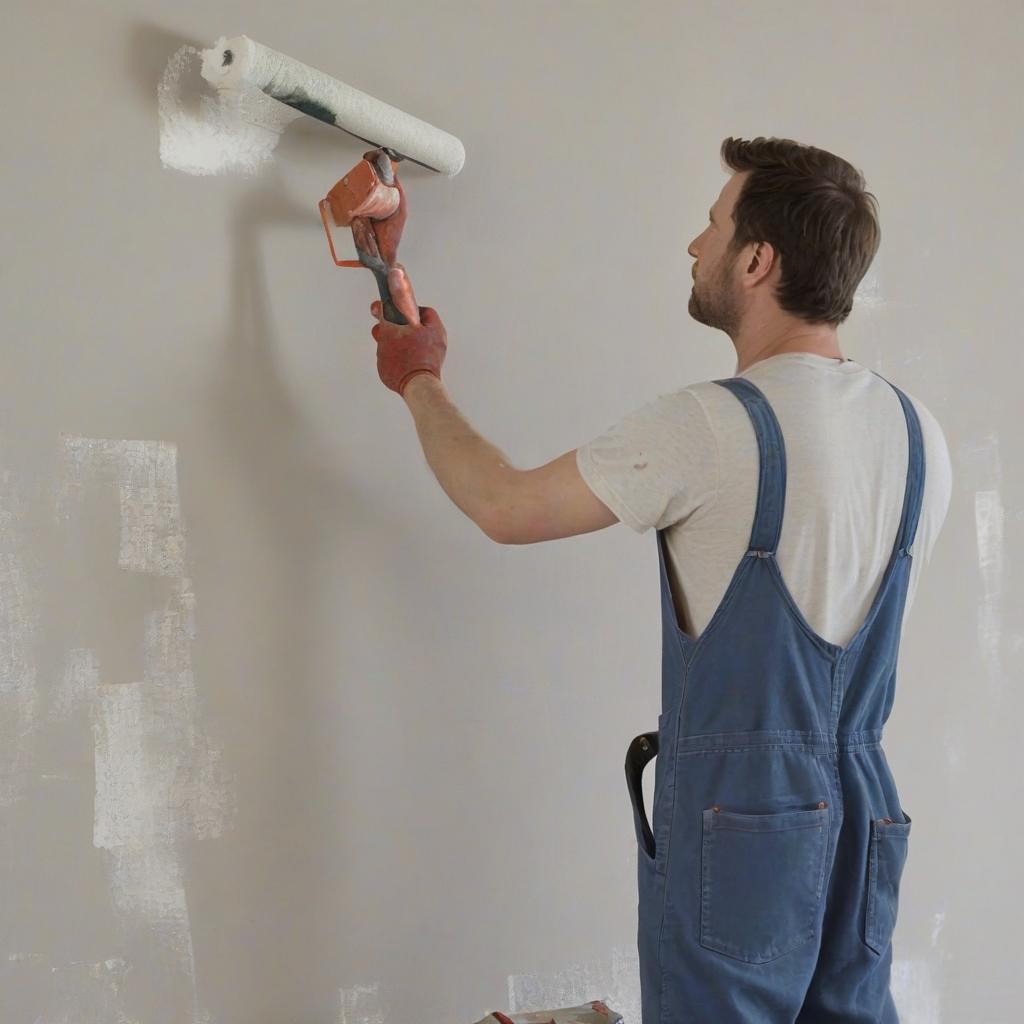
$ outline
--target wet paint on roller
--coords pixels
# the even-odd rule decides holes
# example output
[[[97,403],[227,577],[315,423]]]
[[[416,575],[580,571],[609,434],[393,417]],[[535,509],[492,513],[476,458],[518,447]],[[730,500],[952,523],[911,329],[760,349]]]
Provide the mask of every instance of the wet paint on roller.
[[[260,87],[264,93],[301,112],[332,125],[337,124],[334,112],[329,108],[300,90],[284,93],[276,93],[270,85]],[[222,56],[222,66],[227,67],[233,64],[234,55],[232,49],[224,49]]]
[[[442,174],[453,176],[461,170],[465,160],[465,150],[459,139],[437,127],[256,41],[244,35],[228,38],[221,36],[210,49],[202,51],[202,77],[216,88],[219,95],[230,97],[237,93],[260,92],[277,103],[331,125],[376,148],[386,148],[397,158],[405,159]]]

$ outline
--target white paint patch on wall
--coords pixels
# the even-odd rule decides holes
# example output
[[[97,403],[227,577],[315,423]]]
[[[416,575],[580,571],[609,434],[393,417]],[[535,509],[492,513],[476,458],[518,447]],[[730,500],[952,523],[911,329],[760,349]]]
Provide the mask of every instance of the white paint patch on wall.
[[[231,91],[208,89],[200,74],[202,51],[187,45],[176,51],[165,68],[157,89],[159,128],[159,156],[164,167],[194,175],[212,175],[237,172],[247,175],[255,174],[270,158],[286,125],[301,114],[250,86]],[[185,96],[199,89],[197,109],[189,109]]]
[[[177,478],[176,445],[165,442],[65,437],[56,509],[60,518],[70,520],[87,487],[99,481],[118,488],[120,518],[119,566],[126,571],[158,575],[169,583],[164,606],[145,613],[143,679],[127,683],[105,683],[94,651],[78,648],[70,654],[54,707],[62,715],[90,696],[95,754],[94,846],[108,851],[114,902],[128,923],[143,926],[172,956],[172,965],[188,986],[194,1021],[209,1019],[198,1007],[192,938],[178,846],[181,842],[218,837],[230,826],[235,813],[233,777],[224,766],[221,751],[202,730],[200,701],[192,666],[195,601],[187,571],[186,542]]]
[[[508,1014],[575,1006],[594,1000],[601,1000],[623,1016],[624,1024],[637,1024],[641,1022],[638,954],[635,946],[614,947],[608,958],[595,961],[573,963],[553,973],[508,975]]]
[[[52,982],[44,1012],[37,1017],[32,1024],[139,1024],[143,1024],[137,1018],[127,1015],[122,1006],[122,992],[125,976],[131,968],[129,962],[121,958],[111,958],[100,962],[77,962],[51,967]]]
[[[68,653],[62,678],[54,693],[50,713],[51,717],[62,719],[69,717],[80,705],[91,709],[98,694],[99,686],[99,663],[95,652],[87,648],[75,648]]]
[[[1004,569],[1004,528],[1005,512],[999,491],[994,489],[975,492],[975,521],[978,562],[982,583],[982,598],[978,606],[977,627],[980,650],[991,682],[998,690],[1002,681],[1002,670],[1000,652],[1002,625],[1002,608]]]
[[[185,576],[185,543],[176,473],[176,446],[167,442],[119,442],[119,496],[121,515],[120,567],[127,570],[180,578]]]
[[[118,846],[110,849],[109,860],[116,883],[112,890],[117,909],[134,924],[148,926],[164,948],[173,953],[178,971],[191,980],[195,971],[188,909],[178,854],[172,847],[154,844],[142,847]]]
[[[0,808],[11,806],[24,797],[29,781],[39,697],[37,685],[37,648],[39,624],[39,606],[36,582],[31,579],[21,552],[25,549],[23,502],[16,481],[8,469],[0,471]]]
[[[941,1024],[941,992],[930,961],[916,958],[903,960],[893,959],[890,986],[901,1024]]]
[[[337,1024],[384,1024],[384,1016],[380,1002],[379,983],[375,982],[370,985],[356,985],[347,989],[339,989],[340,1005]]]
[[[1004,697],[1002,661],[1001,657],[1004,581],[1004,533],[1005,511],[1001,495],[1002,472],[998,436],[993,432],[978,441],[966,441],[961,447],[965,484],[974,491],[975,535],[982,592],[977,611],[977,631],[979,647],[992,688]]]

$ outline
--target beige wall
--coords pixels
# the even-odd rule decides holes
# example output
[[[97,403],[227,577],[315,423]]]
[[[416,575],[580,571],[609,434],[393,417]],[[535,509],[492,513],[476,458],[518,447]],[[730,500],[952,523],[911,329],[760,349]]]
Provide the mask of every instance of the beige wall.
[[[421,304],[437,307],[449,330],[445,382],[467,417],[523,468],[567,452],[660,391],[733,372],[731,343],[686,317],[690,262],[685,250],[726,178],[717,153],[724,136],[784,135],[838,152],[863,170],[880,203],[884,242],[842,336],[843,351],[921,397],[945,428],[956,476],[950,513],[908,624],[886,750],[915,823],[895,943],[893,990],[906,1024],[1009,1024],[1017,1015],[1021,672],[1022,469],[1012,439],[1019,434],[1020,70],[1024,13],[1019,4],[393,3],[385,6],[175,3],[32,4],[15,0],[0,35],[5,140],[2,164],[4,341],[0,468],[0,1018],[13,1024],[388,1024],[474,1020],[488,1010],[551,1007],[601,997],[637,1024],[635,842],[622,765],[628,740],[652,726],[659,710],[660,632],[656,543],[624,528],[520,549],[493,544],[449,502],[425,464],[407,407],[377,379],[371,330],[372,275],[333,267],[316,204],[366,147],[310,119],[291,126],[260,174],[188,175],[160,163],[157,83],[178,48],[242,32],[459,135],[468,159],[456,179],[402,169],[411,211],[401,250]]]

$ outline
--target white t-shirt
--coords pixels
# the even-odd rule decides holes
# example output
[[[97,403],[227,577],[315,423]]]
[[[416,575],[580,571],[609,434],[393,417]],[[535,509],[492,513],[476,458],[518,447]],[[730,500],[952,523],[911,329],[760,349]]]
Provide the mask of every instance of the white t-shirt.
[[[736,375],[750,380],[763,392],[779,421],[786,454],[786,491],[777,562],[793,598],[813,629],[828,641],[845,647],[867,616],[891,554],[902,511],[908,460],[907,426],[900,400],[890,384],[859,362],[794,351],[765,358]],[[746,409],[733,393],[710,380],[658,396],[577,450],[577,466],[591,490],[622,521],[641,534],[650,528],[665,529],[670,584],[683,629],[695,636],[708,624],[749,544],[757,494],[759,460],[756,436]],[[929,559],[951,498],[952,472],[945,436],[932,414],[896,380],[920,418],[924,449],[924,487],[903,621],[913,601],[921,568]]]

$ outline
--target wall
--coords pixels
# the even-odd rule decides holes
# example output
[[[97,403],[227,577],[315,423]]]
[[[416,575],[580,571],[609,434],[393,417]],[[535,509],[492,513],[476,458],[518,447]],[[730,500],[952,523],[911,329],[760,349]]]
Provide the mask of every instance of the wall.
[[[717,153],[724,136],[783,135],[835,151],[863,169],[880,203],[884,242],[842,335],[843,351],[920,396],[944,426],[955,468],[953,504],[905,633],[886,751],[915,824],[895,943],[893,990],[905,1024],[1007,1024],[1017,1018],[1015,957],[1019,780],[1022,524],[1017,305],[1022,7],[1018,4],[392,3],[387,8],[225,3],[8,4],[0,66],[6,104],[3,174],[3,398],[0,428],[0,1019],[16,1024],[364,1024],[475,1020],[490,1009],[521,1010],[603,998],[637,1024],[635,840],[622,767],[627,743],[659,713],[660,632],[655,541],[620,526],[555,544],[495,545],[449,502],[426,465],[407,408],[377,380],[371,326],[372,275],[332,265],[316,204],[367,147],[312,119],[293,124],[254,175],[232,166],[180,169],[161,160],[161,133],[202,115],[198,66],[170,73],[176,53],[242,32],[460,136],[468,161],[455,179],[403,169],[411,214],[401,247],[420,302],[439,309],[449,332],[446,384],[467,418],[525,469],[572,449],[658,392],[733,372],[732,345],[686,317],[690,262],[685,250],[726,178]]]

